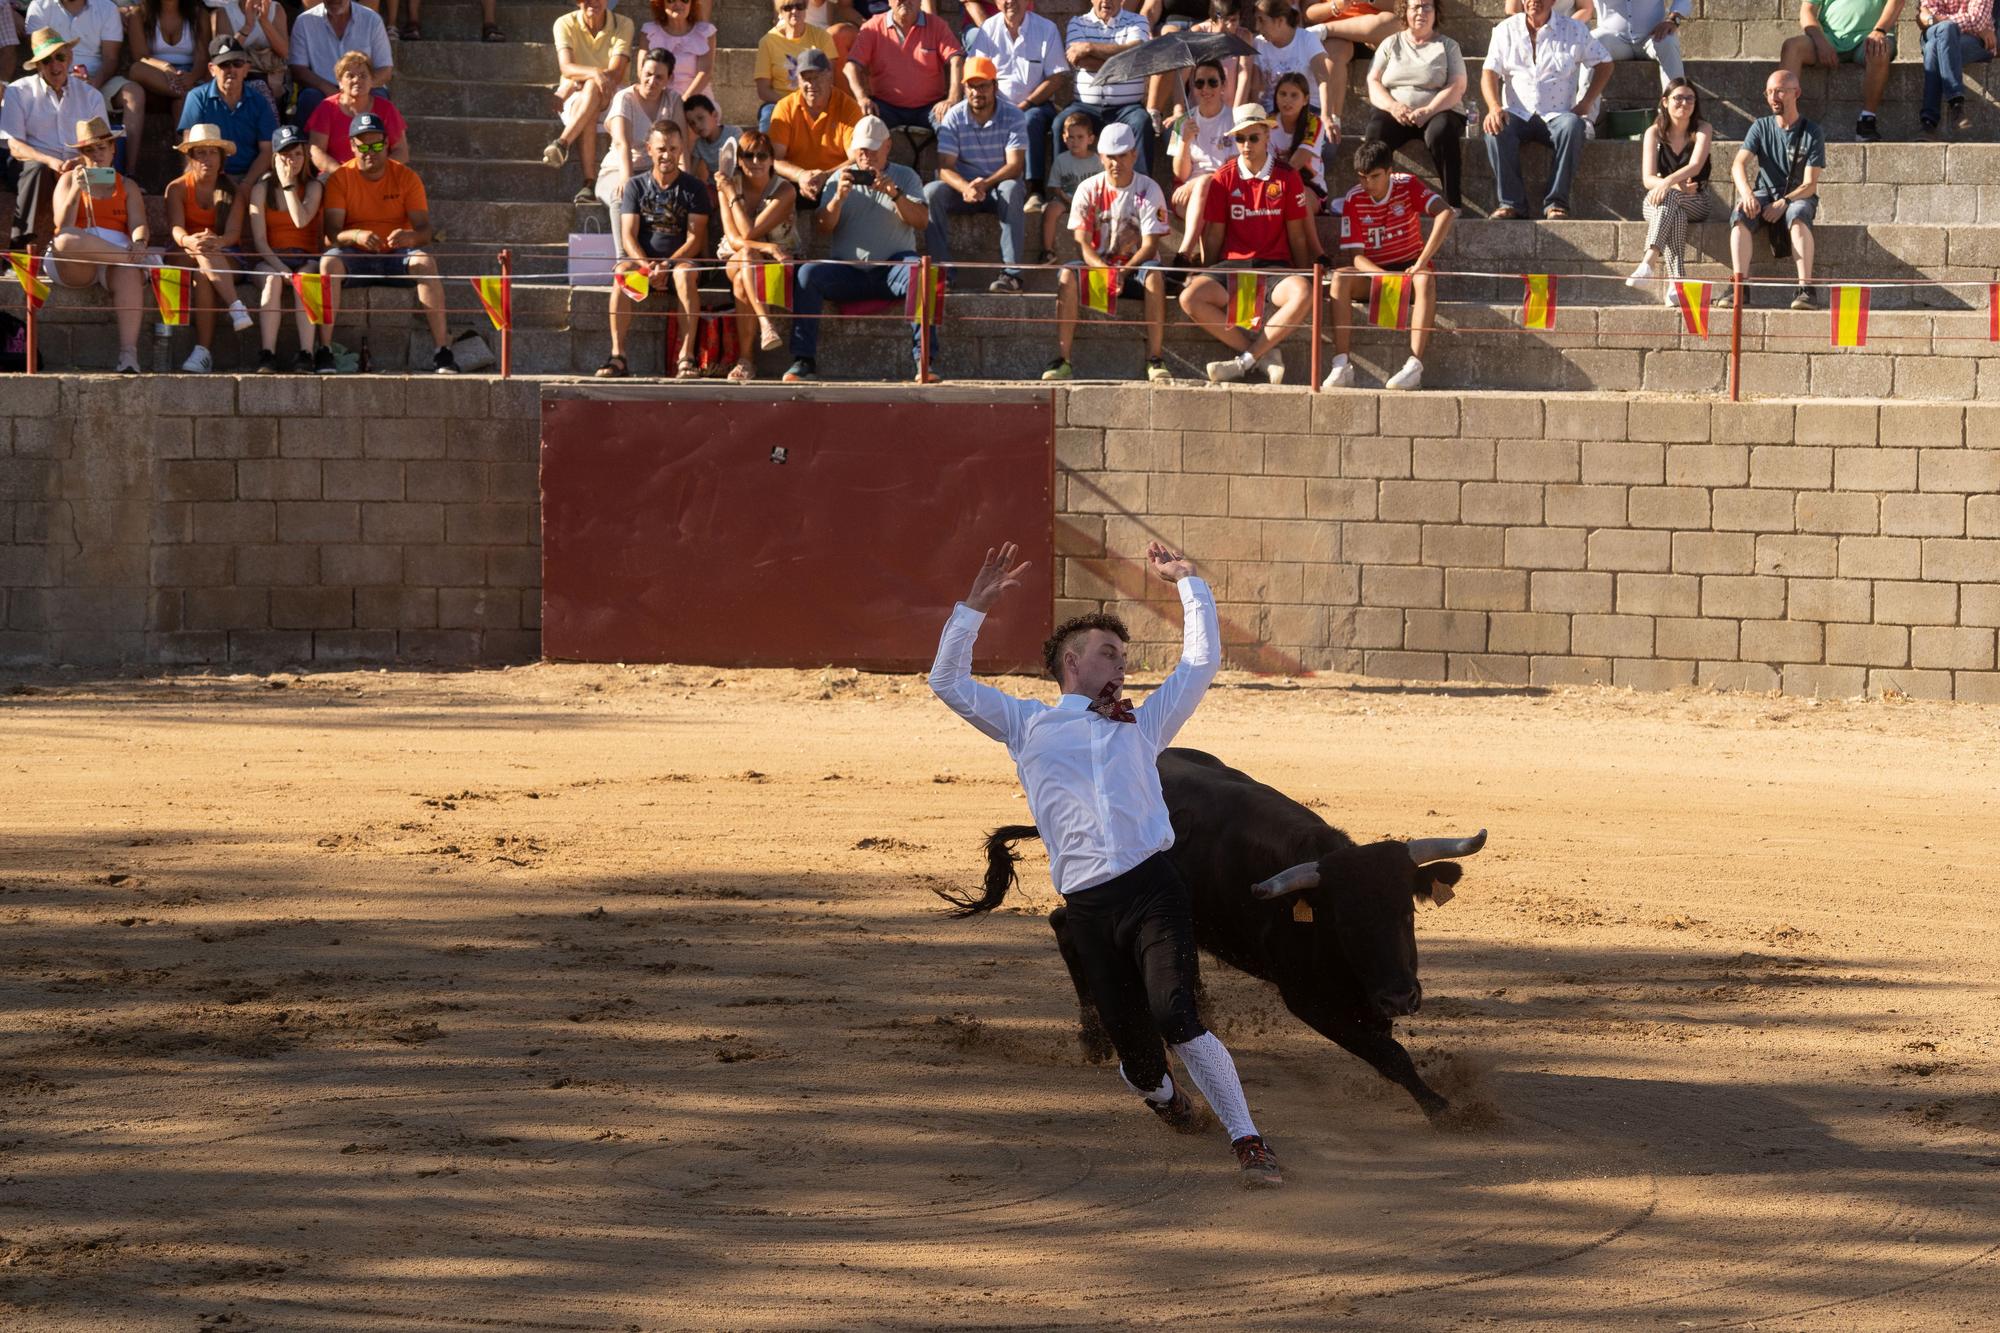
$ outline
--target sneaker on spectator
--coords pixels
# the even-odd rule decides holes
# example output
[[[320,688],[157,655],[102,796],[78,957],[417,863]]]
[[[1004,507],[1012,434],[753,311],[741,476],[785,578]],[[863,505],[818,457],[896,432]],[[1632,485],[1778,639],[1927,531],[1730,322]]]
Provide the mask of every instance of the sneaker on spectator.
[[[1211,361],[1206,364],[1206,378],[1212,383],[1238,382],[1244,379],[1247,368],[1240,358],[1233,357],[1219,361]]]
[[[233,331],[239,333],[245,332],[255,326],[255,320],[247,311],[242,301],[238,300],[231,303],[228,310],[231,321]]]
[[[1072,365],[1066,358],[1059,356],[1051,361],[1042,373],[1041,379],[1047,381],[1070,380],[1074,374]]]
[[[585,184],[579,188],[573,197],[572,203],[579,205],[589,204],[596,201],[596,195],[591,185]]]
[[[255,373],[262,375],[275,374],[278,370],[278,364],[275,351],[268,349],[260,349]]]
[[[1649,257],[1642,257],[1638,264],[1625,280],[1626,286],[1634,288],[1640,288],[1652,280],[1654,274]]]
[[[796,382],[817,380],[816,360],[809,358],[797,358],[784,373],[782,378],[784,382]]]
[[[1411,356],[1406,361],[1402,368],[1386,381],[1385,388],[1392,390],[1414,390],[1421,387],[1423,367],[1421,362],[1416,356]]]
[[[542,154],[542,159],[545,164],[553,168],[560,168],[565,164],[568,154],[567,146],[559,139],[549,143]]]
[[[1004,272],[989,285],[989,292],[993,294],[1019,294],[1023,289],[1022,282],[1017,274],[1010,272]]]
[[[320,375],[330,375],[338,373],[336,360],[329,346],[321,346],[313,353],[312,366],[313,372]]]
[[[291,367],[291,373],[298,374],[310,374],[315,372],[316,362],[313,352],[302,348],[297,352]]]
[[[1355,370],[1349,357],[1343,354],[1335,357],[1331,366],[1321,385],[1322,390],[1329,390],[1355,387]]]
[[[449,346],[441,346],[435,349],[432,364],[433,372],[439,374],[455,375],[460,373],[453,352]]]
[[[766,351],[776,350],[784,345],[784,339],[773,322],[766,316],[759,321],[760,334],[759,345],[760,349]]]
[[[1866,141],[1879,141],[1881,137],[1876,116],[1866,112],[1862,112],[1857,119],[1855,132],[1858,139]]]
[[[1796,290],[1795,295],[1791,302],[1791,309],[1798,311],[1808,311],[1816,308],[1816,297],[1811,287],[1807,285],[1800,285]]]
[[[1927,117],[1920,117],[1919,132],[1921,138],[1928,141],[1940,141],[1943,137],[1938,120]]]
[[[1273,348],[1255,363],[1255,368],[1263,373],[1268,383],[1274,386],[1283,384],[1285,376],[1285,366],[1282,353],[1278,348]]]
[[[1039,214],[1046,209],[1046,199],[1040,190],[1032,191],[1024,204],[1023,209],[1024,213]]]
[[[1154,383],[1161,383],[1170,382],[1173,378],[1172,374],[1163,358],[1154,357],[1147,360],[1145,370],[1148,381]]]
[[[140,365],[136,349],[122,349],[119,353],[115,369],[116,373],[130,375],[140,374]]]
[[[1973,128],[1973,119],[1966,109],[1965,99],[1961,97],[1952,99],[1947,104],[1954,129],[1961,131],[1967,131]]]
[[[213,371],[213,363],[210,350],[197,344],[182,365],[180,370],[184,373],[203,374]]]

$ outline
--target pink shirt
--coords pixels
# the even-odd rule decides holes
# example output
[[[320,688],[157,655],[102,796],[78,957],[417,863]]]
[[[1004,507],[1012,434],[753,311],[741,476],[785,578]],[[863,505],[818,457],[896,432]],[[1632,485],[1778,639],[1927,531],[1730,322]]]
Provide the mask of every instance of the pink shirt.
[[[328,97],[317,106],[306,123],[307,134],[325,134],[327,142],[325,151],[339,163],[345,164],[355,156],[351,146],[349,130],[351,118],[342,111],[337,98]],[[373,97],[370,113],[382,120],[388,145],[392,148],[405,141],[406,123],[398,110],[385,97]]]
[[[666,49],[674,55],[675,62],[671,85],[676,94],[685,95],[698,73],[698,60],[713,49],[717,29],[712,24],[697,22],[692,24],[688,33],[680,36],[670,35],[660,23],[650,21],[642,28],[640,49]]]
[[[1953,21],[1966,34],[1985,32],[1993,26],[1993,0],[1932,0],[1927,6],[1935,22]]]
[[[867,70],[870,91],[874,99],[903,108],[929,107],[944,98],[950,87],[950,61],[963,55],[961,44],[948,25],[933,15],[919,11],[918,20],[905,34],[897,34],[886,12],[869,19],[859,31],[848,58]]]

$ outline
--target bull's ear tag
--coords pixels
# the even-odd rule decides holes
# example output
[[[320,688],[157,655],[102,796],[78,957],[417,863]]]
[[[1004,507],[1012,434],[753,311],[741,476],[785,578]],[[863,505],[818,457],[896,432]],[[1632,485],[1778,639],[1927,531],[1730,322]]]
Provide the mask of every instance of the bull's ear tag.
[[[1292,909],[1292,920],[1301,923],[1310,923],[1314,921],[1314,914],[1310,903],[1302,900],[1295,900]]]

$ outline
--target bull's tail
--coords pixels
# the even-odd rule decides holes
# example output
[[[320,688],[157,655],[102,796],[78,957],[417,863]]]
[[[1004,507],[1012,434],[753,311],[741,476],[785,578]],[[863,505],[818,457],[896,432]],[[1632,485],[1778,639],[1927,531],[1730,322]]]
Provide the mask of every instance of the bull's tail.
[[[987,867],[981,891],[977,896],[940,889],[934,891],[950,905],[949,914],[955,917],[966,917],[991,911],[1000,906],[1008,893],[1017,883],[1015,865],[1022,857],[1012,849],[1013,842],[1042,836],[1033,824],[1004,826],[992,830],[986,841]]]

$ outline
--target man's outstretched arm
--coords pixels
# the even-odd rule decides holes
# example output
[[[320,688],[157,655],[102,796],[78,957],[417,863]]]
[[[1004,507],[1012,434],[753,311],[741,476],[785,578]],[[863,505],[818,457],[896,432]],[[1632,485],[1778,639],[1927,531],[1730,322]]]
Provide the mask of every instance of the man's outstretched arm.
[[[1011,565],[1019,549],[1012,543],[1005,543],[997,552],[989,549],[966,599],[955,606],[946,625],[928,681],[931,689],[944,704],[987,736],[1012,746],[1034,706],[971,679],[972,646],[986,615],[1004,592],[1020,586],[1019,578],[1029,567],[1029,562]]]
[[[1150,566],[1159,578],[1175,584],[1184,610],[1184,645],[1180,661],[1160,687],[1135,710],[1138,722],[1156,749],[1165,748],[1189,719],[1220,666],[1220,630],[1214,598],[1206,583],[1195,574],[1192,562],[1158,542],[1152,542],[1146,555]]]

